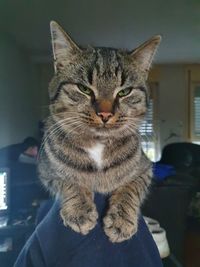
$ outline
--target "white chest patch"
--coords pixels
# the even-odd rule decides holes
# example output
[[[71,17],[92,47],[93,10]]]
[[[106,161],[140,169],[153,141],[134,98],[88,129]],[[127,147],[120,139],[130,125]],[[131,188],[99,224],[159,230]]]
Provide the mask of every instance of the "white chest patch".
[[[88,149],[87,150],[88,153],[90,158],[93,159],[98,167],[99,168],[103,167],[102,166],[103,161],[102,157],[103,155],[104,145],[100,143],[98,143],[92,147]]]

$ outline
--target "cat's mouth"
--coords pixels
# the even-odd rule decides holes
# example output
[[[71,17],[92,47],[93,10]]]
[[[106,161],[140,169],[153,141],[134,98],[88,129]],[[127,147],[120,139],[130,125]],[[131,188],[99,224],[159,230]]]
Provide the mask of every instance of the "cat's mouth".
[[[91,129],[92,128],[96,128],[98,130],[102,130],[113,129],[117,129],[121,127],[122,127],[122,125],[116,124],[111,124],[103,123],[105,124],[100,124],[92,123],[94,124],[90,124]]]
[[[90,127],[95,128],[100,130],[103,129],[103,130],[110,129],[118,128],[122,126],[122,123],[121,123],[119,114],[115,114],[109,117],[104,117],[101,115],[99,115],[99,116],[93,113],[94,114],[91,114],[90,118],[87,122]]]
[[[99,122],[101,123],[92,122],[88,125],[91,131],[94,133],[101,135],[110,135],[114,134],[118,132],[119,133],[120,132],[124,134],[129,133],[130,135],[131,131],[133,134],[139,128],[141,121],[141,115],[130,119],[123,117],[123,115],[120,119],[120,115],[116,120],[117,121],[109,121],[105,123]]]
[[[92,135],[98,136],[100,137],[104,137],[111,136],[116,134],[116,132],[120,131],[121,127],[122,128],[124,127],[117,126],[99,125],[101,126],[97,125],[92,125],[94,126],[89,127],[89,129]]]
[[[96,128],[98,130],[105,130],[103,131],[111,129],[117,129],[123,126],[123,123],[122,123],[116,119],[113,118],[105,122],[99,120],[95,120],[91,121],[88,123],[91,128]]]
[[[125,115],[118,112],[111,117],[107,120],[103,121],[101,117],[94,113],[90,113],[90,115],[84,118],[84,120],[88,128],[89,129],[93,132],[104,134],[108,134],[112,132],[119,131],[123,131],[127,129],[130,131],[134,130],[139,127],[138,126],[139,123],[138,123],[141,119],[141,113],[139,117],[134,114],[136,116],[131,116],[130,114]]]

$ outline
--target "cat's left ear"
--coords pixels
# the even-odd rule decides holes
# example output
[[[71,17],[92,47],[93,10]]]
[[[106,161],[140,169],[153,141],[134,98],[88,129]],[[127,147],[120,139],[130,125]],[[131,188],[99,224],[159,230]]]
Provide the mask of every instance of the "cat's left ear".
[[[148,72],[151,66],[154,56],[159,45],[161,41],[161,37],[160,35],[156,35],[149,40],[144,43],[137,48],[131,53],[131,57],[136,61],[139,66],[143,71]]]
[[[70,53],[74,53],[73,54],[81,51],[80,49],[75,43],[65,32],[57,22],[53,21],[51,21],[50,24],[50,28],[52,41],[52,45],[54,60],[54,65],[55,73],[60,69],[62,69],[64,64],[64,59],[65,61],[67,55],[68,57]]]

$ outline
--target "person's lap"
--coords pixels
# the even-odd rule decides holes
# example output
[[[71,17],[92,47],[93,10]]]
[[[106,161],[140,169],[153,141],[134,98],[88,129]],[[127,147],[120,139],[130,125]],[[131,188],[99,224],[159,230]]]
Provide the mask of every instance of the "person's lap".
[[[131,239],[120,243],[111,243],[103,231],[102,219],[107,207],[107,198],[98,194],[95,197],[95,201],[99,214],[99,219],[97,225],[89,234],[84,236],[75,232],[68,227],[65,227],[59,214],[59,201],[55,202],[50,210],[40,223],[20,254],[15,264],[15,267],[30,267],[34,266],[41,267],[46,266],[65,267],[63,266],[72,267],[129,267],[133,266],[140,267],[161,267],[162,263],[156,246],[151,235],[148,230],[146,225],[141,215],[139,220],[138,231]]]

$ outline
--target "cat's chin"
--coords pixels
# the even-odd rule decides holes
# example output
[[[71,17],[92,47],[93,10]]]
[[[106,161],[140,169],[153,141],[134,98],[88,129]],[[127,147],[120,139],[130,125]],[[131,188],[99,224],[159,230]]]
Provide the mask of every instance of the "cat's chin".
[[[127,131],[127,126],[125,125],[122,126],[114,127],[108,127],[94,128],[90,128],[90,133],[94,136],[98,137],[99,138],[107,138],[112,137],[117,138],[123,135],[124,136],[132,134],[130,130]],[[132,133],[134,134],[135,131],[133,129]]]
[[[101,127],[99,128],[95,127],[91,127],[90,129],[90,133],[94,136],[101,137],[110,137],[108,136],[113,135],[116,130],[115,130],[112,128]]]

